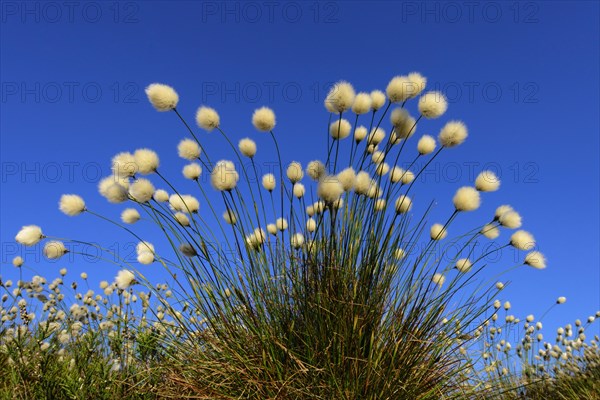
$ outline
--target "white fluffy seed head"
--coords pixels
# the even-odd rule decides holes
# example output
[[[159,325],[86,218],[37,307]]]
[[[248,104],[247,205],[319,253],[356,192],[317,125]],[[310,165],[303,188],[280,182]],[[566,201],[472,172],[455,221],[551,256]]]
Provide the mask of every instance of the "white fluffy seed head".
[[[111,167],[114,175],[120,177],[130,177],[135,175],[138,170],[138,166],[134,157],[134,155],[128,152],[121,152],[113,157]]]
[[[493,240],[497,238],[500,234],[500,231],[496,225],[490,224],[485,224],[481,230],[481,234],[487,238]]]
[[[159,190],[156,190],[153,196],[154,200],[158,202],[166,202],[169,200],[169,196],[167,192],[166,191],[162,189],[157,189]]]
[[[352,167],[349,167],[345,169],[338,173],[337,177],[344,190],[346,192],[350,190],[354,187],[356,177],[356,173]]]
[[[353,86],[349,83],[344,81],[340,81],[333,85],[333,86],[328,93],[325,102],[325,106],[328,111],[332,113],[341,113],[351,108],[354,101],[355,96],[355,92]]]
[[[239,141],[238,147],[241,153],[245,156],[250,158],[254,157],[257,151],[257,147],[255,142],[249,138],[244,138]]]
[[[287,229],[288,227],[288,223],[286,219],[284,218],[278,218],[276,221],[276,226],[278,230],[283,231]]]
[[[223,218],[227,224],[232,225],[234,225],[237,221],[237,219],[233,211],[228,209],[223,214]]]
[[[220,119],[219,115],[215,109],[205,106],[201,106],[197,111],[196,116],[196,122],[198,126],[210,132],[216,128],[218,128],[220,124]]]
[[[319,182],[317,189],[317,194],[320,198],[329,203],[333,203],[339,199],[343,193],[344,189],[337,176],[324,176]]]
[[[372,184],[372,180],[369,174],[365,171],[359,171],[356,175],[354,189],[357,194],[363,195],[367,194]]]
[[[502,213],[498,218],[498,222],[504,227],[511,229],[516,229],[522,226],[522,220],[520,214],[513,210]]]
[[[472,211],[477,209],[480,205],[481,201],[479,192],[474,188],[465,186],[458,189],[453,199],[453,203],[457,211]]]
[[[441,130],[439,134],[438,138],[440,142],[443,147],[454,147],[459,145],[464,142],[468,135],[468,131],[466,126],[463,122],[459,121],[449,121]]]
[[[378,176],[383,176],[387,174],[389,172],[390,168],[389,164],[384,162],[377,165],[375,172]]]
[[[466,258],[465,258],[457,260],[455,267],[458,271],[462,273],[465,273],[471,270],[472,264],[470,260]]]
[[[508,301],[506,301],[503,306],[504,309],[508,311],[511,307],[511,303]]]
[[[475,186],[477,190],[484,192],[490,192],[498,190],[500,186],[500,180],[495,173],[489,170],[485,170],[480,173],[477,177],[475,181]]]
[[[184,177],[191,180],[197,180],[200,176],[202,172],[202,169],[200,165],[196,163],[191,163],[189,164],[184,166],[184,167],[182,171]]]
[[[145,92],[149,100],[152,105],[156,110],[161,112],[173,110],[177,106],[179,98],[175,90],[170,86],[164,84],[154,83],[146,87]]]
[[[235,165],[231,161],[225,160],[220,160],[215,166],[211,174],[211,183],[214,188],[219,191],[228,191],[232,190],[236,186],[239,179],[239,175],[235,169]]]
[[[317,225],[316,221],[312,218],[310,218],[307,220],[306,227],[308,232],[314,232],[316,229]]]
[[[169,197],[169,203],[172,210],[181,212],[186,213],[194,213],[198,212],[200,205],[198,200],[194,196],[186,194],[174,194]]]
[[[85,203],[83,199],[79,196],[74,194],[65,194],[61,196],[59,203],[59,209],[65,214],[69,216],[75,216],[80,214],[85,211]]]
[[[362,126],[358,126],[360,127],[357,127],[354,133],[354,140],[358,143],[365,139],[367,135],[368,132],[366,127]]]
[[[272,224],[267,224],[267,232],[271,234],[272,235],[277,235],[278,230],[277,229],[276,225],[271,223]]]
[[[183,226],[188,226],[190,225],[190,221],[187,215],[181,212],[178,212],[174,214],[174,216],[175,220]]]
[[[446,278],[445,277],[445,276],[440,273],[435,273],[432,278],[433,283],[434,283],[440,287],[444,284]]]
[[[445,97],[441,92],[437,91],[432,91],[427,93],[426,93],[419,99],[418,106],[419,112],[426,118],[432,119],[437,118],[443,115],[446,111],[448,106],[447,101]]]
[[[295,234],[291,236],[291,240],[290,241],[293,248],[298,249],[302,247],[304,243],[304,236],[300,233],[295,233]]]
[[[303,178],[304,174],[302,166],[299,162],[293,161],[288,166],[286,172],[286,174],[291,183],[295,183],[294,184],[298,182]]]
[[[136,254],[138,254],[138,255],[143,252],[150,252],[154,253],[155,249],[153,245],[149,242],[145,241],[140,241],[136,246]]]
[[[389,140],[394,144],[399,143],[401,139],[405,139],[412,136],[416,131],[416,120],[410,115],[406,109],[402,108],[397,108],[392,111],[390,116],[390,120],[393,126],[394,126],[394,130]]]
[[[527,254],[523,263],[537,269],[542,269],[546,268],[546,259],[544,255],[540,252],[538,251],[532,251]]]
[[[354,102],[352,106],[352,110],[355,114],[359,115],[367,113],[371,110],[372,101],[371,96],[367,93],[361,92],[356,95]]]
[[[309,162],[306,169],[307,174],[314,180],[316,181],[318,180],[325,175],[325,170],[326,172],[325,166],[321,161],[317,160],[312,160],[314,161]]]
[[[513,211],[514,210],[512,206],[508,205],[502,205],[498,207],[495,209],[494,219],[497,220],[505,213],[509,211]]]
[[[436,146],[436,142],[434,138],[432,136],[428,135],[424,135],[418,142],[417,147],[418,152],[422,155],[426,155],[431,153],[435,150]]]
[[[371,106],[374,111],[376,111],[380,109],[384,105],[386,101],[386,97],[384,93],[382,91],[378,90],[374,90],[370,93],[371,101]]]
[[[378,164],[379,164],[384,161],[385,157],[385,153],[381,151],[376,151],[372,153],[372,159],[373,163]]]
[[[407,213],[407,212],[411,210],[412,206],[412,201],[408,196],[404,195],[400,195],[396,201],[395,203],[395,207],[396,213],[401,214]]]
[[[275,189],[276,185],[276,179],[274,175],[274,174],[269,173],[262,176],[262,184],[265,189],[270,192],[271,192]]]
[[[522,230],[518,230],[512,234],[510,240],[510,244],[514,247],[520,250],[531,250],[536,245],[534,237],[529,232]]]
[[[373,144],[377,145],[383,141],[385,137],[385,132],[382,127],[377,127],[372,130],[367,139],[367,143],[369,144]]]
[[[349,136],[350,132],[352,128],[350,122],[343,118],[338,120],[331,123],[329,131],[332,138],[337,139],[343,139]]]
[[[63,243],[59,241],[50,241],[45,244],[43,251],[44,255],[49,259],[57,259],[63,256],[67,251]]]
[[[132,224],[138,221],[141,217],[139,213],[136,209],[132,208],[126,208],[121,214],[121,219],[124,223],[131,224]]]
[[[22,266],[24,264],[24,260],[21,256],[17,256],[13,258],[12,262],[13,266],[17,267],[17,268]]]
[[[198,159],[201,153],[201,148],[195,140],[189,139],[184,139],[179,142],[177,149],[179,157],[191,161]]]
[[[157,169],[159,165],[159,158],[156,152],[149,149],[143,148],[144,149],[139,149],[134,152],[134,159],[137,166],[138,172],[142,174],[149,174],[154,173]]]
[[[99,183],[98,187],[100,194],[106,198],[110,202],[115,203],[119,203],[127,200],[128,196],[127,189],[129,186],[129,182],[128,178],[121,177],[117,176],[111,176],[103,178]]]
[[[440,240],[444,239],[447,235],[447,230],[442,224],[436,223],[431,227],[430,232],[430,236],[432,240]]]
[[[417,72],[410,72],[407,77],[409,82],[411,82],[413,86],[413,89],[411,90],[411,94],[410,98],[413,98],[419,95],[425,88],[427,83],[427,79],[419,73]]]
[[[134,282],[135,280],[135,276],[132,271],[127,270],[120,270],[115,278],[115,282],[117,286],[120,290],[125,290],[131,286]]]
[[[374,208],[375,211],[384,211],[387,203],[386,204],[386,200],[382,198],[380,198],[375,201]]]
[[[149,265],[153,263],[155,259],[155,257],[153,253],[146,251],[145,252],[141,252],[137,257],[137,261],[141,264],[145,265]]]
[[[255,128],[259,131],[264,132],[272,131],[276,124],[276,120],[274,112],[270,108],[266,107],[262,107],[255,110],[252,117],[252,123]]]
[[[388,85],[386,89],[386,93],[391,102],[396,103],[401,102],[407,100],[410,96],[412,84],[409,81],[407,76],[397,76],[392,78]]]
[[[153,185],[149,180],[143,178],[139,178],[129,187],[129,193],[134,200],[140,203],[145,203],[151,200],[154,193],[155,189]]]
[[[564,304],[566,301],[567,300],[566,297],[562,296],[557,298],[557,302],[555,303],[560,304]]]
[[[305,193],[305,188],[303,184],[298,182],[293,185],[293,195],[298,198],[301,198]]]

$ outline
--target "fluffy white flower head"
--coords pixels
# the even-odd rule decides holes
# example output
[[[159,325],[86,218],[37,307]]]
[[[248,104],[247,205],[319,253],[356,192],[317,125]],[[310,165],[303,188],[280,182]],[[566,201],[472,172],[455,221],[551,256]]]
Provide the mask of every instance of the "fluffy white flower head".
[[[182,171],[184,177],[191,180],[197,180],[200,176],[202,172],[202,170],[201,166],[197,163],[191,163],[186,165],[185,165]]]
[[[446,111],[448,106],[447,101],[444,95],[440,92],[436,91],[432,91],[424,94],[419,100],[418,107],[420,113],[426,118],[432,119],[437,118],[443,115]]]
[[[497,238],[500,234],[500,231],[497,226],[490,224],[485,224],[481,230],[481,234],[487,238],[493,240]]]
[[[468,258],[458,259],[455,266],[458,271],[462,273],[466,273],[467,272],[471,269],[472,265],[471,261]]]
[[[50,241],[45,244],[43,251],[45,256],[49,259],[57,259],[63,256],[67,251],[63,243],[59,241]]]
[[[435,150],[436,146],[436,142],[434,138],[432,136],[428,135],[424,135],[418,142],[417,144],[417,148],[418,152],[422,155],[426,155],[431,153]]]
[[[447,230],[442,224],[436,223],[431,227],[430,232],[430,236],[432,240],[440,240],[444,239],[447,235]]]
[[[134,155],[128,152],[121,152],[114,156],[112,160],[112,165],[111,167],[114,175],[120,177],[130,177],[135,175],[138,170],[138,166],[134,157]]]
[[[472,211],[477,209],[480,205],[480,194],[475,188],[466,186],[458,189],[453,199],[454,207],[459,211]]]
[[[157,189],[159,190],[156,190],[153,196],[154,200],[158,202],[165,202],[169,200],[169,196],[167,192],[166,191],[162,189]]]
[[[148,265],[153,263],[155,259],[155,257],[153,253],[148,251],[143,251],[138,254],[137,259],[139,263],[144,265]]]
[[[441,130],[439,134],[438,138],[440,142],[443,147],[454,147],[459,145],[463,143],[466,139],[468,135],[468,131],[465,124],[460,121],[449,121]]]
[[[127,270],[120,270],[115,278],[115,282],[118,288],[122,290],[126,290],[128,288],[134,283],[135,279],[135,275],[131,271]]]
[[[237,219],[233,211],[231,210],[226,210],[223,214],[223,218],[227,224],[232,225],[234,225],[237,221]]]
[[[475,186],[477,190],[484,192],[490,192],[498,190],[500,186],[500,180],[495,173],[489,170],[481,172],[477,177],[475,181]]]
[[[343,193],[344,189],[337,176],[327,176],[322,178],[319,182],[317,189],[317,194],[320,198],[329,203],[333,203],[338,200]]]
[[[215,109],[205,106],[201,106],[197,111],[196,116],[196,122],[198,126],[210,132],[216,128],[218,128],[220,124],[220,119],[219,115]]]
[[[132,224],[138,221],[141,217],[139,213],[136,209],[132,208],[128,208],[124,210],[123,211],[121,215],[121,219],[124,223],[131,224]]]
[[[249,138],[244,138],[239,141],[238,147],[241,153],[245,156],[251,158],[255,155],[257,151],[257,147],[255,142]]]
[[[293,248],[298,249],[302,247],[304,243],[304,236],[300,233],[294,233],[296,234],[292,235],[290,241]]]
[[[518,230],[512,234],[510,240],[510,244],[516,248],[520,250],[531,250],[536,245],[535,240],[533,236],[529,232],[522,230]]]
[[[215,166],[211,174],[211,183],[214,188],[219,191],[228,191],[232,190],[236,186],[239,179],[239,175],[235,169],[235,165],[231,161],[225,160],[220,160]]]
[[[521,217],[519,213],[513,210],[502,213],[498,218],[498,222],[504,227],[511,229],[516,229],[522,226],[522,222]]]
[[[276,123],[275,114],[270,108],[266,107],[262,107],[254,111],[252,118],[252,122],[254,126],[258,131],[265,132],[269,132],[275,127]]]
[[[367,93],[361,92],[356,95],[354,102],[352,106],[352,110],[355,114],[359,115],[367,113],[371,110],[372,101],[371,96]]]
[[[372,101],[371,106],[374,111],[376,111],[380,109],[384,105],[386,101],[386,97],[384,93],[382,91],[378,90],[374,90],[370,93],[371,101]]]
[[[198,212],[200,205],[198,200],[194,196],[187,194],[174,194],[169,197],[169,202],[170,206],[173,210],[185,213],[194,213]]]
[[[325,166],[321,161],[317,160],[312,160],[314,161],[309,162],[306,169],[307,174],[314,180],[318,180],[325,175]]]
[[[396,201],[395,206],[396,213],[401,214],[406,213],[411,210],[412,206],[412,201],[408,196],[404,195],[400,195]]]
[[[390,140],[393,144],[398,144],[401,139],[405,139],[410,137],[415,134],[416,130],[416,120],[405,109],[401,108],[397,108],[392,111],[390,116],[390,120],[394,128]]]
[[[303,184],[298,182],[293,185],[293,195],[298,198],[300,198],[304,196],[305,192],[305,188]]]
[[[433,283],[437,284],[440,288],[443,285],[446,279],[445,276],[440,273],[435,273],[432,278]]]
[[[142,174],[149,174],[154,173],[157,169],[159,165],[159,158],[156,152],[149,149],[139,149],[134,152],[134,159],[137,166],[138,172]]]
[[[195,140],[189,139],[184,139],[179,142],[177,149],[178,149],[178,155],[182,158],[191,161],[198,159],[201,153],[201,148]]]
[[[337,176],[339,181],[343,187],[344,191],[348,191],[352,189],[354,186],[356,177],[356,173],[352,167],[349,167],[339,172]]]
[[[44,237],[42,231],[40,227],[35,225],[30,225],[24,226],[20,230],[15,237],[15,241],[26,246],[32,246],[38,243]]]
[[[350,122],[343,118],[338,120],[331,123],[329,131],[332,138],[337,139],[343,139],[349,136],[352,128]]]
[[[175,90],[170,86],[164,84],[154,83],[146,87],[145,92],[150,102],[156,110],[161,112],[168,111],[175,109],[178,103],[179,97]]]
[[[350,83],[344,81],[340,81],[335,84],[329,91],[325,100],[325,106],[328,111],[332,113],[342,113],[347,110],[351,108],[353,104],[355,96],[355,91],[353,87]]]
[[[368,132],[366,127],[362,126],[360,126],[356,128],[354,134],[354,140],[358,143],[365,139],[367,135]]]
[[[537,269],[542,269],[546,268],[546,259],[544,255],[538,251],[532,251],[527,254],[523,263]]]
[[[262,184],[265,189],[270,192],[274,190],[276,186],[276,179],[274,175],[274,174],[269,173],[262,176]]]
[[[298,182],[303,178],[304,174],[302,166],[299,162],[293,161],[288,166],[286,172],[287,176],[290,181],[290,182],[294,183]]]
[[[59,203],[59,209],[65,214],[69,216],[75,216],[80,214],[85,211],[85,203],[83,199],[79,196],[74,194],[65,194],[61,196]]]
[[[153,185],[149,180],[143,178],[139,178],[129,187],[129,193],[133,199],[140,203],[145,203],[150,201],[154,193],[155,189]]]

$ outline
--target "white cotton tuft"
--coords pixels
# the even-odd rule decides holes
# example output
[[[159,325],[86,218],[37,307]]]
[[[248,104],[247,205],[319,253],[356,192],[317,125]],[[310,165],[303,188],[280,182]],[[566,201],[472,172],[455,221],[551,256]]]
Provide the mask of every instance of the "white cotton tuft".
[[[443,285],[446,279],[445,276],[440,273],[435,273],[432,278],[432,282],[439,286],[440,287]]]
[[[156,110],[161,112],[168,111],[175,109],[178,103],[179,99],[178,95],[174,89],[170,86],[164,84],[154,83],[146,87],[145,92],[149,100],[152,105]]]
[[[231,225],[235,225],[236,221],[237,223],[237,218],[232,210],[226,210],[223,214],[223,218],[227,224]]]
[[[135,275],[131,271],[127,270],[120,270],[115,278],[115,282],[119,290],[125,290],[128,288],[134,283],[135,279]]]
[[[417,147],[418,152],[422,155],[426,155],[431,153],[435,150],[436,146],[436,142],[434,138],[432,136],[428,135],[424,135],[418,142]]]
[[[138,166],[134,157],[134,155],[128,152],[122,152],[115,155],[112,159],[111,168],[115,176],[122,177],[130,177],[135,175],[138,170]]]
[[[356,173],[352,167],[348,167],[337,174],[337,177],[344,190],[346,192],[350,190],[354,187],[356,177]]]
[[[23,245],[28,246],[32,246],[38,243],[44,237],[42,231],[40,227],[35,225],[29,225],[27,226],[23,226],[20,230],[15,237],[16,242]]]
[[[139,149],[134,152],[134,159],[137,166],[138,172],[145,175],[153,173],[156,171],[159,165],[159,158],[156,152],[149,149]]]
[[[494,219],[497,220],[505,213],[510,211],[514,211],[513,207],[509,205],[502,205],[498,207],[497,207],[495,211]]]
[[[380,198],[376,200],[374,206],[375,211],[384,211],[387,203],[386,204],[386,200],[382,198]]]
[[[187,215],[182,212],[178,212],[174,214],[174,217],[177,222],[183,226],[188,226],[190,225],[190,221]]]
[[[325,166],[321,161],[317,160],[312,160],[314,161],[309,162],[306,169],[307,174],[314,180],[316,181],[318,180],[325,175]]]
[[[490,192],[498,190],[500,186],[500,180],[494,172],[487,170],[480,172],[475,181],[475,186],[477,190],[484,192]]]
[[[267,232],[271,234],[272,235],[277,235],[278,230],[276,225],[271,223],[272,224],[267,224]]]
[[[540,252],[538,251],[533,251],[529,253],[528,253],[525,258],[524,263],[525,264],[537,269],[542,269],[546,268],[546,259],[544,255]]]
[[[239,175],[235,169],[235,165],[231,161],[225,160],[220,160],[215,166],[211,174],[211,183],[214,188],[219,191],[229,191],[235,188],[239,179]]]
[[[131,224],[132,224],[140,220],[141,217],[139,213],[136,209],[130,208],[126,208],[121,214],[121,219],[124,223]]]
[[[276,120],[274,112],[270,108],[266,107],[262,107],[255,110],[252,117],[252,123],[255,128],[259,131],[264,132],[272,131],[276,124]]]
[[[283,231],[287,229],[288,227],[288,223],[286,219],[284,218],[278,218],[276,221],[276,226],[278,230]]]
[[[75,216],[80,214],[85,211],[85,203],[83,199],[79,196],[74,194],[65,194],[61,196],[59,203],[59,209],[65,214],[69,216]]]
[[[129,193],[134,200],[140,203],[145,203],[151,200],[154,193],[155,189],[153,185],[149,180],[143,178],[139,178],[129,187]]]
[[[220,119],[219,115],[215,109],[205,106],[201,106],[197,111],[196,116],[196,122],[198,126],[210,132],[216,128],[218,128],[220,124]]]
[[[479,192],[474,188],[465,186],[458,189],[453,199],[453,203],[457,211],[472,211],[477,209],[480,205],[481,201]]]
[[[375,172],[378,176],[383,176],[387,174],[389,172],[390,168],[389,164],[384,162],[379,164],[378,164],[376,169]]]
[[[139,254],[143,252],[150,252],[154,253],[155,249],[153,245],[149,242],[145,241],[140,241],[136,246],[136,254]]]
[[[361,92],[356,95],[354,102],[352,106],[352,110],[355,114],[359,115],[367,113],[371,110],[372,101],[371,96],[367,93]]]
[[[169,200],[169,196],[167,192],[166,191],[162,189],[157,189],[159,190],[156,190],[153,196],[154,200],[158,202],[166,202]]]
[[[303,178],[304,174],[302,166],[299,162],[293,161],[288,166],[286,172],[286,174],[290,182],[294,184],[298,182]]]
[[[349,136],[350,132],[352,128],[350,122],[343,118],[338,120],[331,123],[329,131],[332,138],[337,139],[343,139]]]
[[[455,267],[458,271],[462,273],[465,273],[471,270],[472,264],[470,260],[466,258],[465,258],[457,260]]]
[[[197,180],[200,176],[202,172],[202,169],[200,165],[196,163],[191,163],[189,164],[184,166],[184,167],[182,171],[184,177],[191,180]]]
[[[333,203],[338,200],[343,193],[344,189],[337,176],[327,176],[322,178],[319,182],[317,189],[317,194],[320,198],[329,203]]]
[[[241,153],[245,156],[251,158],[255,155],[257,151],[257,147],[255,142],[252,139],[248,138],[244,138],[239,141],[238,147]]]
[[[405,109],[401,108],[397,108],[392,111],[390,117],[390,121],[394,127],[394,131],[391,135],[390,140],[393,144],[399,143],[401,139],[405,139],[410,137],[415,134],[416,130],[416,120]]]
[[[485,224],[481,230],[481,234],[487,238],[493,240],[497,238],[500,234],[500,231],[497,226],[490,224]]]
[[[440,240],[444,239],[447,235],[447,228],[444,228],[443,224],[436,223],[431,227],[430,232],[430,236],[432,240]]]
[[[309,218],[306,223],[306,227],[308,232],[313,232],[315,231],[317,226],[316,222],[313,218]]]
[[[177,149],[179,157],[191,161],[198,159],[201,153],[201,148],[195,140],[189,139],[184,139],[179,142]]]
[[[534,237],[529,232],[522,230],[518,230],[512,234],[510,240],[510,244],[514,247],[520,250],[531,250],[536,245]]]
[[[137,261],[141,264],[145,265],[149,265],[153,263],[155,259],[155,258],[154,254],[148,251],[143,251],[145,252],[140,252],[137,257]]]
[[[20,267],[24,264],[24,260],[21,256],[17,256],[13,258],[12,263],[16,268]]]
[[[443,147],[454,147],[459,145],[464,142],[468,135],[468,131],[465,124],[460,121],[450,121],[442,128],[439,134],[438,138],[440,142]]]
[[[564,304],[566,301],[567,300],[566,297],[562,296],[560,298],[559,296],[556,303],[559,304]]]
[[[412,85],[409,81],[407,76],[397,76],[392,78],[388,85],[386,89],[386,93],[391,102],[394,103],[402,102],[410,98]]]
[[[396,213],[401,214],[407,213],[407,212],[411,210],[412,206],[412,201],[408,196],[404,195],[400,195],[396,201],[395,203],[395,207]]]
[[[378,110],[385,105],[386,100],[386,96],[385,95],[382,91],[378,90],[374,90],[370,93],[371,101],[372,101],[371,106],[374,111]]]
[[[410,98],[413,98],[419,95],[425,88],[427,83],[427,79],[419,73],[417,72],[410,72],[407,77],[409,82],[413,83],[413,89],[412,89]]]
[[[441,116],[446,112],[448,105],[447,101],[444,95],[440,92],[436,91],[432,91],[424,94],[419,100],[418,107],[420,113],[426,118],[432,119],[437,118]]]
[[[128,193],[127,189],[129,185],[128,177],[126,178],[115,176],[110,176],[102,179],[99,183],[98,187],[100,194],[106,198],[109,202],[114,203],[120,203],[126,201],[128,198]]]
[[[522,220],[520,215],[516,211],[512,210],[503,213],[499,216],[498,221],[502,226],[511,229],[516,229],[522,226]]]
[[[172,210],[181,212],[186,213],[194,213],[198,212],[200,205],[198,200],[194,196],[186,194],[174,194],[169,197],[169,203]]]
[[[49,259],[57,259],[63,256],[67,251],[63,243],[59,241],[50,241],[45,244],[43,251],[44,255]]]
[[[385,137],[385,132],[382,128],[378,127],[372,130],[367,139],[367,143],[377,145],[382,142]]]
[[[293,186],[293,195],[298,198],[301,198],[305,193],[305,188],[303,184],[301,183],[295,183]]]
[[[297,233],[293,235],[292,234],[290,241],[293,248],[297,249],[301,248],[304,243],[304,237],[301,233]]]
[[[325,102],[325,106],[328,111],[332,113],[342,113],[347,110],[351,108],[354,101],[355,96],[355,92],[353,86],[349,83],[344,81],[340,81],[333,85],[333,86],[328,93]]]
[[[369,174],[365,171],[359,171],[356,175],[354,189],[357,194],[363,195],[367,194],[372,184],[372,180]]]
[[[274,174],[269,173],[262,176],[262,184],[265,189],[270,192],[271,192],[275,189],[276,185],[276,179],[274,175]]]
[[[360,126],[356,128],[354,134],[354,140],[358,143],[365,139],[367,135],[367,128],[363,126]]]

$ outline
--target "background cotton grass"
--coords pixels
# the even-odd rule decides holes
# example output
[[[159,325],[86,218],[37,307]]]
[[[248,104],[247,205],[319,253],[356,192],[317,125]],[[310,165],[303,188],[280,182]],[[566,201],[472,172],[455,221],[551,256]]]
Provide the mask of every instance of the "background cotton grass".
[[[452,198],[444,199],[418,189],[427,182],[419,178],[444,149],[461,145],[468,136],[465,122],[429,120],[443,117],[448,105],[441,92],[425,92],[428,80],[417,72],[393,77],[384,91],[357,92],[349,82],[339,81],[328,92],[324,108],[331,114],[315,121],[324,141],[322,157],[306,163],[308,154],[297,154],[296,161],[282,161],[277,137],[290,133],[276,125],[275,110],[261,106],[245,118],[248,128],[269,133],[277,153],[258,154],[255,140],[227,130],[227,119],[221,120],[217,111],[206,105],[197,108],[196,124],[216,137],[191,127],[177,110],[172,92],[160,86],[147,93],[151,105],[159,111],[175,110],[173,119],[183,129],[170,150],[181,158],[178,165],[160,165],[158,152],[144,148],[116,154],[111,163],[113,175],[102,180],[98,191],[110,203],[120,203],[116,217],[87,212],[81,218],[97,217],[126,232],[137,244],[131,258],[110,257],[114,279],[101,285],[101,291],[78,293],[67,311],[85,332],[107,332],[97,343],[108,343],[106,366],[110,373],[125,377],[129,370],[155,383],[148,389],[167,395],[236,399],[250,395],[257,398],[422,398],[427,392],[436,398],[486,397],[500,386],[500,377],[519,376],[490,346],[503,329],[499,324],[518,324],[519,316],[497,314],[504,285],[499,285],[487,253],[498,256],[499,265],[509,261],[500,251],[508,246],[528,252],[518,255],[518,268],[545,269],[547,259],[536,249],[532,234],[520,229],[522,218],[511,206],[499,206],[493,216],[478,211],[483,199],[495,208],[500,181],[491,171],[482,171],[468,187],[457,184]],[[44,236],[38,226],[25,226],[15,239],[23,245],[43,244],[46,257],[57,260],[81,240]],[[59,209],[70,216],[89,210],[79,196],[61,199]],[[148,281],[146,274],[161,269],[169,279],[169,285]],[[63,354],[69,354],[72,334],[58,329]],[[88,329],[86,323],[103,311],[101,329]],[[498,342],[502,355],[526,349]],[[269,172],[257,168],[277,155],[278,165]],[[43,337],[41,346],[50,352],[54,342]],[[151,371],[159,371],[163,383],[156,383]],[[430,129],[439,128],[437,142]],[[44,313],[58,306],[51,301]],[[489,246],[481,252],[481,239]]]

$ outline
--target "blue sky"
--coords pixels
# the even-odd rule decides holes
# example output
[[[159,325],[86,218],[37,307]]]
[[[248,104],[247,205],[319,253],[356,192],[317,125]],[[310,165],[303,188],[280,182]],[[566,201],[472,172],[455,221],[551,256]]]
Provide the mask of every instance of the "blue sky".
[[[255,132],[250,123],[251,112],[263,104],[274,109],[278,117],[278,132],[284,160],[306,161],[325,157],[323,134],[328,119],[322,103],[330,82],[345,78],[359,90],[384,89],[391,77],[417,70],[429,78],[428,88],[445,91],[451,104],[445,117],[419,127],[417,134],[436,134],[446,119],[463,119],[471,134],[463,146],[444,155],[433,166],[423,193],[446,205],[439,215],[447,215],[449,199],[456,187],[471,183],[473,174],[490,167],[502,176],[502,190],[484,197],[481,213],[490,215],[498,204],[511,203],[524,217],[525,228],[533,232],[550,265],[542,272],[523,267],[510,273],[511,285],[502,295],[513,302],[515,315],[542,314],[561,294],[569,301],[545,317],[550,327],[590,315],[600,308],[599,206],[599,3],[594,1],[492,2],[351,1],[297,2],[157,2],[21,2],[1,2],[1,208],[2,276],[12,278],[16,276],[10,261],[19,253],[39,274],[54,276],[62,265],[76,272],[87,271],[93,281],[113,278],[117,267],[103,263],[87,263],[80,256],[51,263],[40,258],[38,250],[16,248],[12,239],[22,224],[40,224],[46,233],[103,242],[125,254],[132,251],[131,241],[113,228],[89,217],[67,218],[56,209],[61,193],[80,193],[92,209],[117,219],[122,207],[109,205],[95,192],[98,180],[109,173],[109,159],[117,152],[146,146],[159,151],[164,170],[185,186],[179,176],[183,163],[176,155],[175,146],[186,133],[173,115],[156,113],[147,102],[142,89],[151,82],[164,82],[176,88],[180,96],[179,110],[191,121],[198,105],[207,104],[219,110],[223,127],[236,141],[247,135],[255,139],[264,155],[262,169],[274,158],[269,137]],[[202,132],[208,150],[222,158],[230,155],[222,140]],[[160,237],[145,224],[136,227],[153,241]]]

